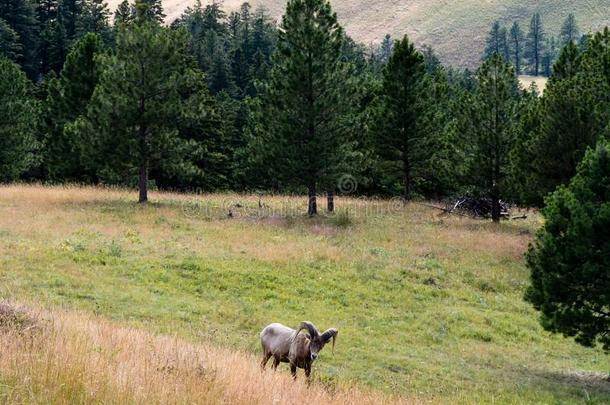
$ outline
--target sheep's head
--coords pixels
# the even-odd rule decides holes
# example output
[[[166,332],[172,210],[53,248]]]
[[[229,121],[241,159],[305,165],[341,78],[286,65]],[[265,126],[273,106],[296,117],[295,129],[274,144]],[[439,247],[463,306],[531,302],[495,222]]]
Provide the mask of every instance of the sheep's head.
[[[338,333],[337,329],[333,328],[328,329],[324,333],[320,334],[315,326],[311,322],[303,321],[299,328],[296,332],[295,337],[300,331],[304,329],[308,331],[310,343],[309,342],[310,356],[310,360],[313,361],[317,358],[319,352],[331,338],[333,339],[332,350],[334,355],[334,349],[336,338]]]

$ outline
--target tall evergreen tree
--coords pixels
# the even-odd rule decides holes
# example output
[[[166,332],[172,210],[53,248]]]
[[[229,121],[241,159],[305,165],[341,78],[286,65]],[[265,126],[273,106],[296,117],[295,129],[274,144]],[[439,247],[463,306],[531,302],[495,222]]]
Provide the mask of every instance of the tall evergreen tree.
[[[85,145],[86,139],[79,137],[77,133],[69,132],[68,128],[77,118],[86,114],[87,107],[97,84],[101,73],[99,64],[95,59],[103,54],[105,50],[101,36],[89,32],[81,39],[77,41],[67,57],[66,62],[58,78],[51,79],[48,85],[48,92],[44,111],[46,139],[46,155],[44,159],[44,166],[51,181],[78,181],[90,182],[96,179],[95,171],[85,161]]]
[[[509,45],[510,59],[516,71],[517,75],[522,75],[522,66],[524,47],[525,37],[523,32],[518,22],[514,22],[511,28],[509,38]]]
[[[531,20],[528,34],[527,34],[524,52],[524,56],[528,63],[530,73],[536,76],[540,75],[542,59],[544,53],[545,35],[540,14],[536,13]]]
[[[542,59],[542,71],[544,76],[550,77],[552,73],[552,67],[554,62],[557,57],[558,50],[557,49],[557,45],[555,37],[551,37],[549,41],[547,41],[545,48],[544,46],[544,51]]]
[[[500,55],[495,55],[485,62],[477,72],[477,85],[475,95],[463,107],[467,111],[468,119],[467,133],[470,141],[471,175],[476,182],[475,186],[492,200],[492,218],[494,222],[499,222],[501,217],[499,200],[505,196],[508,188],[506,182],[510,169],[510,151],[514,148],[515,138],[515,124],[518,120],[520,111],[519,86],[514,69],[504,61]]]
[[[37,147],[36,136],[37,122],[39,110],[38,104],[31,94],[30,89],[30,83],[18,65],[4,57],[0,57],[0,118],[0,168],[0,183],[14,180],[36,162],[36,151]]]
[[[0,19],[4,20],[8,26],[18,37],[21,50],[21,56],[17,61],[30,79],[36,79],[39,73],[38,54],[37,56],[38,44],[39,26],[34,5],[30,0],[0,0]]]
[[[71,129],[88,137],[92,149],[89,156],[98,158],[94,163],[102,180],[125,183],[135,176],[139,190],[139,202],[148,201],[149,175],[181,173],[185,176],[196,175],[200,170],[190,157],[199,147],[196,141],[182,136],[179,125],[187,117],[204,118],[208,116],[210,102],[205,91],[205,81],[202,74],[194,68],[194,63],[187,53],[187,33],[183,30],[174,30],[160,26],[157,21],[140,17],[136,22],[119,28],[115,54],[103,57],[103,72],[88,109],[86,119],[77,120]]]
[[[59,4],[59,11],[60,15],[59,20],[64,27],[66,36],[69,42],[76,38],[77,31],[77,21],[81,12],[82,4],[82,0],[62,0]]]
[[[563,46],[567,45],[568,43],[572,43],[578,41],[580,35],[578,25],[575,16],[571,12],[563,23],[561,30],[560,37],[560,45]]]
[[[391,55],[393,50],[394,42],[390,34],[386,34],[381,44],[379,51],[379,59],[384,63],[388,61]]]
[[[290,0],[281,25],[278,46],[268,84],[262,91],[255,114],[253,131],[255,135],[251,147],[254,152],[252,157],[267,174],[290,185],[308,189],[308,215],[317,214],[317,192],[319,187],[330,190],[335,188],[340,174],[345,169],[343,165],[350,156],[348,139],[344,117],[351,107],[346,68],[341,59],[341,49],[343,41],[343,31],[327,0]]]
[[[123,0],[117,7],[115,11],[113,20],[115,29],[117,29],[121,25],[130,23],[134,17],[132,8],[128,0]]]
[[[135,0],[132,13],[138,21],[154,21],[160,24],[164,23],[165,16],[161,0]]]
[[[541,323],[546,330],[577,338],[577,342],[586,346],[594,346],[599,343],[605,351],[610,351],[610,279],[607,272],[610,267],[610,239],[608,231],[610,224],[610,144],[602,140],[594,151],[589,149],[579,166],[576,175],[567,186],[562,186],[547,199],[543,212],[545,223],[527,254],[527,263],[531,271],[531,284],[525,296],[541,313]]]
[[[110,12],[108,8],[108,4],[103,0],[83,0],[81,10],[81,12],[78,17],[76,27],[76,36],[79,38],[88,33],[93,33],[99,35],[107,45],[111,42],[112,35],[112,31],[109,24]]]
[[[568,42],[562,49],[554,64],[550,81],[566,79],[573,77],[580,69],[580,51],[577,45],[573,42]]]
[[[486,46],[484,55],[483,59],[486,59],[490,57],[495,54],[502,56],[505,60],[509,61],[509,52],[508,45],[507,32],[505,28],[501,26],[499,21],[495,20],[493,24],[486,41]]]
[[[18,34],[6,23],[6,21],[0,18],[0,57],[5,57],[15,62],[19,61],[22,57],[22,46],[21,46]]]
[[[531,131],[531,137],[528,141],[529,157],[523,160],[529,163],[522,169],[528,174],[530,189],[535,191],[535,204],[541,205],[545,196],[553,191],[559,186],[568,182],[575,175],[577,166],[583,157],[588,147],[593,147],[600,138],[609,136],[610,104],[607,96],[610,92],[610,69],[607,62],[610,58],[610,31],[606,30],[590,38],[584,51],[580,54],[575,44],[566,46],[554,67],[555,73],[549,81],[542,98],[538,130]]]
[[[379,128],[377,132],[377,138],[378,152],[386,167],[394,169],[394,173],[400,173],[403,189],[403,196],[406,200],[412,197],[413,185],[413,173],[421,162],[421,145],[425,140],[425,136],[420,127],[418,118],[422,112],[423,83],[425,68],[423,55],[417,50],[412,42],[406,36],[401,40],[395,42],[393,51],[383,71],[383,86]]]

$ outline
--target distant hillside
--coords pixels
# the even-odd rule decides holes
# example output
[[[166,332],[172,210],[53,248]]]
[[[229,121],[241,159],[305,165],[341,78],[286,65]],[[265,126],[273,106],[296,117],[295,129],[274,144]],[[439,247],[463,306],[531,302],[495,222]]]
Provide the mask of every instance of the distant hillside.
[[[597,30],[610,24],[610,0],[533,0],[527,1],[505,0],[330,0],[348,32],[355,40],[368,44],[378,42],[387,32],[397,38],[407,33],[419,44],[428,44],[434,48],[445,62],[456,66],[469,67],[477,66],[484,44],[485,37],[493,20],[499,19],[507,24],[519,19],[525,31],[533,13],[540,12],[547,32],[555,36],[568,13],[575,13],[582,31]],[[183,9],[193,4],[195,0],[166,0],[163,5],[170,20],[179,16]],[[287,0],[250,0],[253,6],[262,4],[269,9],[271,15],[279,19],[283,12]],[[224,0],[225,10],[237,9],[243,0]],[[111,8],[117,5],[119,0],[110,0]]]

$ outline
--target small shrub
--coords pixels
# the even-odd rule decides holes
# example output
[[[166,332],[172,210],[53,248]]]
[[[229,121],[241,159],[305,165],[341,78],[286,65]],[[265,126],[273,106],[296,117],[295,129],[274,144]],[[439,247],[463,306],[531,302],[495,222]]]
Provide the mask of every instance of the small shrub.
[[[0,332],[7,331],[22,331],[34,329],[37,325],[37,321],[32,316],[10,304],[5,302],[0,302]]]
[[[119,258],[122,256],[122,248],[120,244],[114,240],[112,240],[108,248],[108,256],[112,257]]]

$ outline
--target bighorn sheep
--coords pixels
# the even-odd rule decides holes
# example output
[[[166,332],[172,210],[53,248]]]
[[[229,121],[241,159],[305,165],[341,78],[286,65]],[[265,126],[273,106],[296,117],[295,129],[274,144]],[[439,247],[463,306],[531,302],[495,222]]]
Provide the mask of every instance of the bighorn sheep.
[[[317,329],[311,322],[303,321],[300,326],[296,331],[278,323],[271,324],[264,328],[260,334],[263,356],[261,364],[262,369],[264,369],[269,359],[274,356],[273,367],[274,371],[281,362],[290,363],[291,374],[296,380],[296,373],[298,367],[304,369],[306,377],[309,378],[313,361],[317,358],[319,352],[332,337],[333,343],[332,349],[334,354],[335,339],[338,333],[337,329],[331,328],[320,335]],[[300,334],[300,330],[307,330],[308,335]]]

